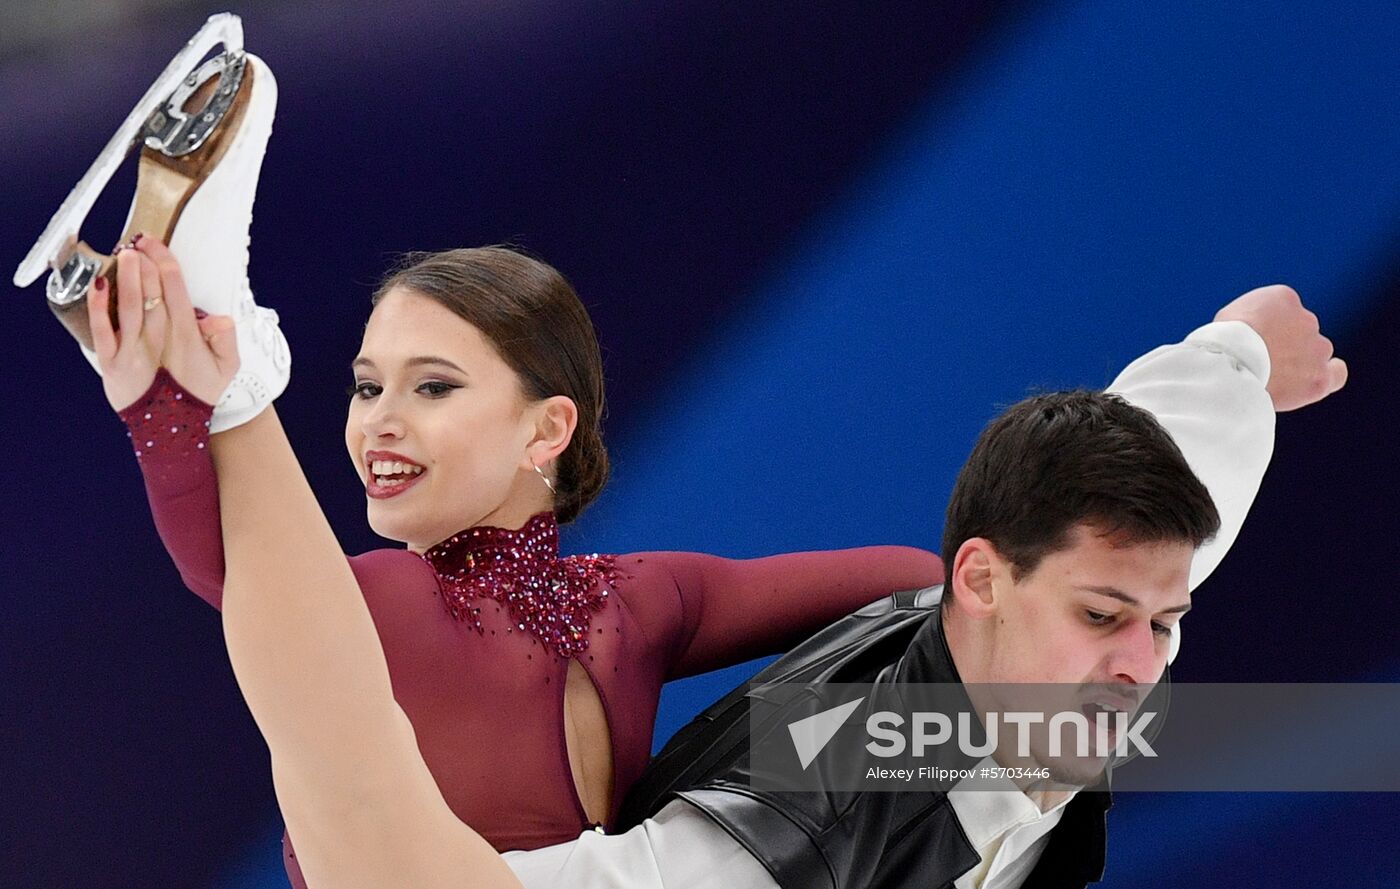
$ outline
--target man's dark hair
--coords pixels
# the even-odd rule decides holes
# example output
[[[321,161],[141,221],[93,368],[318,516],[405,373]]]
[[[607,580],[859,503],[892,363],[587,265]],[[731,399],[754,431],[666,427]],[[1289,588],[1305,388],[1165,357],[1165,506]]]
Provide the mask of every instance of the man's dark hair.
[[[1084,390],[1041,394],[1013,405],[984,429],[957,479],[946,515],[943,550],[949,589],[957,550],[968,538],[987,538],[1012,565],[1015,580],[1033,571],[1043,557],[1070,545],[1070,533],[1077,524],[1090,523],[1102,533],[1116,535],[1125,543],[1184,542],[1199,546],[1219,531],[1220,517],[1205,487],[1194,474],[1174,442],[1153,416],[1114,395]]]

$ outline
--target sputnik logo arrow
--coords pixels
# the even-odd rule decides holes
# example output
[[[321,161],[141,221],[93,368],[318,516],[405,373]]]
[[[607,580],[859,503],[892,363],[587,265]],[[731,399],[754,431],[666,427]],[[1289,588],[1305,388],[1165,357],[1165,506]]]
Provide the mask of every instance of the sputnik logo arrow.
[[[863,697],[789,724],[788,728],[802,767],[804,771],[834,736],[850,715],[864,701]]]

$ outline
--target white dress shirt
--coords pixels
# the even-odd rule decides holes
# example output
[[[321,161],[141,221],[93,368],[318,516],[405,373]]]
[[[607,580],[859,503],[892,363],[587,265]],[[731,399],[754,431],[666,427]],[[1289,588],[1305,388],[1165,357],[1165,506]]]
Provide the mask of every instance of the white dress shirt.
[[[979,780],[974,789],[966,780],[955,786],[948,793],[949,802],[967,838],[981,858],[979,864],[956,880],[953,889],[1014,889],[1022,885],[1039,859],[1072,794],[1044,812],[1008,779]],[[996,762],[988,757],[981,765],[996,766]]]

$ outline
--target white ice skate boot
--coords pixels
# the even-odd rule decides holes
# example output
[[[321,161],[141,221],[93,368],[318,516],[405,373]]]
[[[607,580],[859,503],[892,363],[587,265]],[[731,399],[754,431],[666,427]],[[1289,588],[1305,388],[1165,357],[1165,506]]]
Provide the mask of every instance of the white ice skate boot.
[[[241,20],[233,14],[213,15],[154,82],[59,209],[14,275],[15,285],[25,287],[51,266],[47,290],[49,306],[79,343],[86,358],[97,369],[85,303],[90,285],[104,275],[115,294],[115,259],[97,252],[78,239],[78,230],[101,192],[136,142],[142,139],[135,196],[119,244],[139,233],[163,239],[179,260],[194,305],[210,314],[231,315],[236,323],[241,368],[215,407],[210,430],[217,432],[248,422],[284,390],[289,378],[290,352],[272,310],[256,306],[247,279],[249,228],[257,180],[275,112],[277,92],[275,79],[260,58],[244,52]],[[199,65],[206,55],[221,45],[223,51]]]

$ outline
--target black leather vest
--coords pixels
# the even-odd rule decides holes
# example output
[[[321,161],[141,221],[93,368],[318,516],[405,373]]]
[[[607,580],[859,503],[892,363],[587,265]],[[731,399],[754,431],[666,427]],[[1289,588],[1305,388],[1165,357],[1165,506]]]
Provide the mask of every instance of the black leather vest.
[[[960,681],[942,633],[939,600],[942,587],[899,593],[866,607],[824,629],[710,707],[673,737],[630,791],[619,815],[618,828],[625,831],[655,813],[675,796],[689,801],[737,839],[767,868],[782,889],[935,889],[949,885],[980,861],[943,793],[930,790],[870,793],[755,791],[749,779],[749,696],[755,687],[772,682],[884,683],[889,682],[947,683]],[[1024,889],[1082,887],[1103,877],[1106,844],[1105,815],[1111,803],[1108,791],[1081,791],[1069,802]]]

